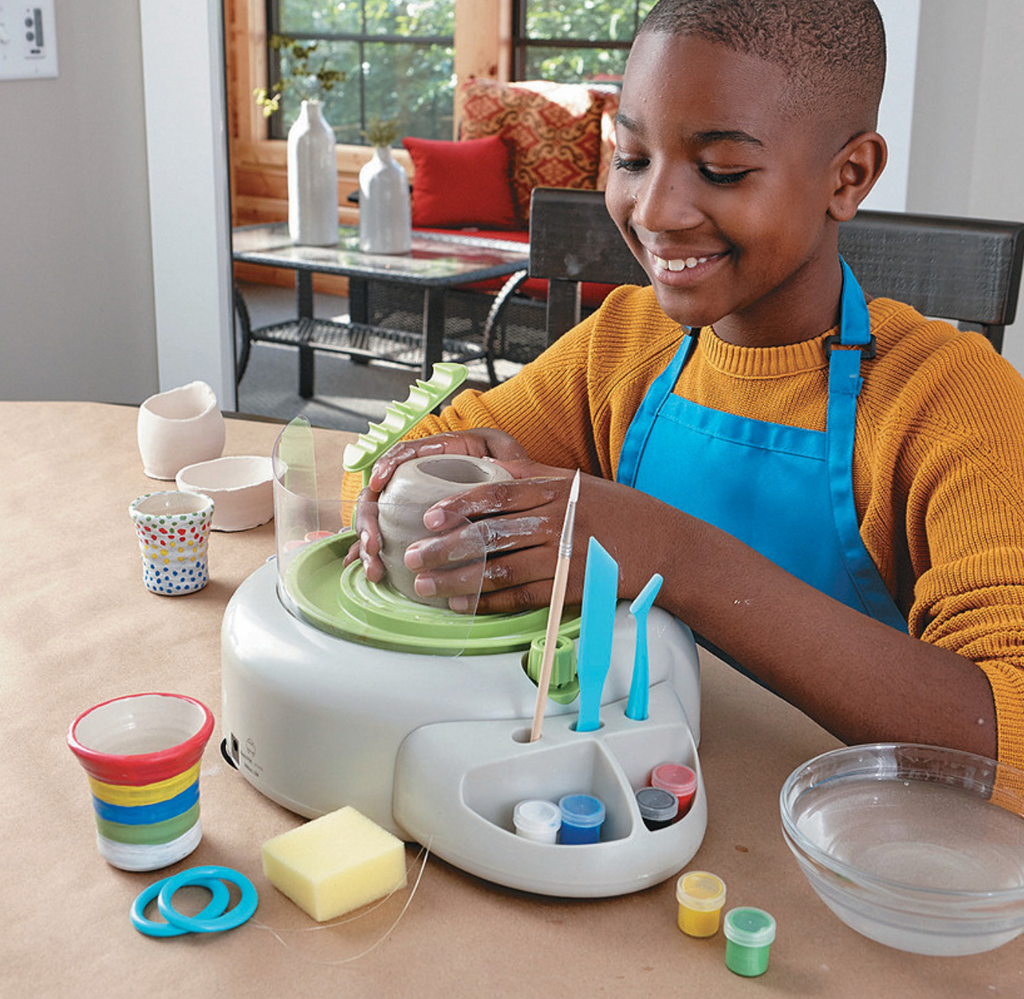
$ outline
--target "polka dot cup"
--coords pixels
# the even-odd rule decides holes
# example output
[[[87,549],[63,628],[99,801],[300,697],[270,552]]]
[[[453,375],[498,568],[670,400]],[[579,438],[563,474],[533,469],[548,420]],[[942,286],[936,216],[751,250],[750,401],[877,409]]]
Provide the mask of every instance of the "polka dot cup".
[[[183,595],[202,589],[208,581],[208,541],[214,506],[213,501],[204,495],[177,491],[161,491],[140,496],[130,504],[129,511],[138,537],[143,568],[143,583],[151,592],[163,595]]]

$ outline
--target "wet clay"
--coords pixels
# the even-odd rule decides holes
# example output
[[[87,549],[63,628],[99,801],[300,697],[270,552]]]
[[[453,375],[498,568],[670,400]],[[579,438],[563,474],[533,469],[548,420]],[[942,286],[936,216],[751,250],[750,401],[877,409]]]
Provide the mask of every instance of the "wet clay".
[[[403,463],[394,472],[380,498],[378,509],[378,522],[382,538],[381,558],[385,568],[387,582],[403,595],[416,602],[436,606],[447,606],[447,597],[424,598],[417,595],[414,586],[416,573],[405,567],[404,560],[405,552],[410,544],[434,533],[424,526],[423,517],[426,510],[441,500],[478,486],[511,479],[511,475],[500,466],[491,461],[473,457],[456,455],[423,456]]]

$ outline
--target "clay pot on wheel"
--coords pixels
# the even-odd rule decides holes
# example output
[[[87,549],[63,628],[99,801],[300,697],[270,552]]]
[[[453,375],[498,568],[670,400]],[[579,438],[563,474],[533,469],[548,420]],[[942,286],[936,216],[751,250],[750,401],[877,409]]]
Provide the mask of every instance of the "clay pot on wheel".
[[[423,456],[406,462],[396,469],[381,496],[378,509],[378,521],[383,543],[381,556],[386,572],[386,582],[406,597],[419,603],[447,607],[447,598],[424,598],[417,595],[414,586],[416,573],[406,568],[404,561],[405,552],[410,544],[433,533],[424,526],[423,517],[427,509],[444,498],[483,485],[513,478],[506,470],[492,461],[461,455]]]

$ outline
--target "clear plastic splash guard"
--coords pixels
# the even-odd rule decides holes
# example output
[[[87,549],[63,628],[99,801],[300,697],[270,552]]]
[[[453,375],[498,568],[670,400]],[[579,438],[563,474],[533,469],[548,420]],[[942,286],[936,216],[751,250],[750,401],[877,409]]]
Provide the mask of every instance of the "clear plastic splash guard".
[[[546,609],[514,614],[479,614],[451,611],[443,600],[426,603],[410,599],[387,581],[370,582],[359,559],[346,566],[345,557],[356,538],[349,526],[354,511],[342,505],[342,470],[333,471],[338,463],[317,461],[313,430],[306,418],[297,417],[282,430],[272,451],[279,597],[290,613],[304,622],[330,634],[367,645],[431,655],[450,656],[528,650],[532,640],[545,635]],[[458,534],[460,554],[459,569],[471,606],[476,607],[485,568],[483,533],[473,523],[466,521],[448,527],[449,534]],[[569,613],[562,629],[570,638],[578,634],[578,616]]]

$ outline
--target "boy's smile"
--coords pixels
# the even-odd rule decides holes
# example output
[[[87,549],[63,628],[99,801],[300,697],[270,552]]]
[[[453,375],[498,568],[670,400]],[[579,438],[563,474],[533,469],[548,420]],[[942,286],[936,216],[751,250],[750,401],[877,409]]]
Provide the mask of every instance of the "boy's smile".
[[[652,31],[637,36],[626,70],[617,125],[617,159],[605,193],[609,211],[650,277],[662,310],[686,326],[714,325],[722,339],[754,345],[787,343],[814,337],[835,324],[841,279],[837,249],[837,227],[828,214],[840,181],[841,151],[848,136],[842,122],[827,122],[815,115],[786,114],[789,80],[783,68],[694,36]]]

